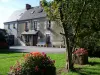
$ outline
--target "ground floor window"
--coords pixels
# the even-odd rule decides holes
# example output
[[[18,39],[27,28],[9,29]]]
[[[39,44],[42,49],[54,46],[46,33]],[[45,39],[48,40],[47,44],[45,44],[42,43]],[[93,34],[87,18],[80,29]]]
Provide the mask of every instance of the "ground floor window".
[[[50,34],[46,34],[46,43],[49,44],[51,43],[50,39],[51,40]]]
[[[27,34],[25,37],[25,41],[26,45],[29,45],[29,40],[30,38]]]

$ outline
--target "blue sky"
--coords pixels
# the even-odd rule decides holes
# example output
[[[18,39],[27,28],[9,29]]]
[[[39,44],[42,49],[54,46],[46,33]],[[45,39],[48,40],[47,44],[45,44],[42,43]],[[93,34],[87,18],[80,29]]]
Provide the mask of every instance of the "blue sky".
[[[13,12],[17,10],[24,9],[25,8],[25,4],[27,4],[27,3],[32,5],[30,6],[38,6],[39,5],[39,1],[41,0],[0,0],[0,28],[4,28],[3,22],[5,22],[10,16]]]

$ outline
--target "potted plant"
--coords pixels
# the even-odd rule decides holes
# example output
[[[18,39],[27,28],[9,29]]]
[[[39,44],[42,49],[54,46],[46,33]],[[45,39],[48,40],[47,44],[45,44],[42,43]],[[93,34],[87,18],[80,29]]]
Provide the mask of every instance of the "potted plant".
[[[50,59],[50,57],[49,57],[43,52],[44,53],[36,52],[32,52],[27,54],[24,56],[24,59],[22,63],[16,62],[18,63],[14,66],[10,68],[10,72],[9,75],[56,75],[56,69],[54,65],[55,61]]]
[[[83,65],[88,63],[88,54],[87,50],[83,48],[80,48],[76,50],[73,52],[73,59],[74,63]]]

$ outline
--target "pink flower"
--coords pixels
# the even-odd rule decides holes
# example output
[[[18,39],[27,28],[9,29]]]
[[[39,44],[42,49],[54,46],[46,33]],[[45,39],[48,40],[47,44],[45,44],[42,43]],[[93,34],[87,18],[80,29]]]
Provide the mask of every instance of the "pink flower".
[[[42,52],[42,54],[45,58],[46,57],[46,53]]]
[[[87,56],[88,54],[87,50],[83,49],[85,48],[80,48],[78,49],[77,50],[73,52],[73,54],[82,55],[86,54]]]
[[[18,66],[17,71],[20,71],[21,69],[21,67],[19,67]]]
[[[37,65],[35,68],[36,73],[38,70],[39,72],[39,69]]]

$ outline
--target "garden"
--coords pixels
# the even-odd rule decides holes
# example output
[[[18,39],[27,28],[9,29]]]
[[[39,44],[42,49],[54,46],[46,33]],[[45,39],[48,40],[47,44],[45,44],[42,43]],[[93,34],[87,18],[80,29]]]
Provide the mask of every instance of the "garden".
[[[48,57],[53,60],[50,60],[54,62],[51,62],[55,64],[53,65],[52,63],[51,65],[56,67],[56,75],[91,75],[89,74],[94,75],[100,75],[100,70],[99,72],[100,68],[99,70],[100,64],[100,58],[98,58],[94,57],[96,58],[92,57],[93,58],[89,57],[88,60],[88,64],[84,65],[80,65],[76,64],[74,66],[75,70],[71,72],[67,72],[65,67],[66,61],[65,62],[66,54],[67,53],[56,53],[52,54],[46,54],[47,56],[45,57]],[[22,53],[8,52],[4,52],[0,53],[0,75],[7,75],[10,71],[11,73],[11,67],[17,64],[23,60],[23,56],[24,57],[26,56],[24,55],[29,56],[25,54],[28,54],[26,53]],[[40,53],[39,54],[40,56]]]

